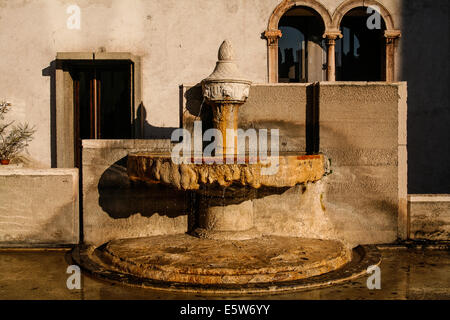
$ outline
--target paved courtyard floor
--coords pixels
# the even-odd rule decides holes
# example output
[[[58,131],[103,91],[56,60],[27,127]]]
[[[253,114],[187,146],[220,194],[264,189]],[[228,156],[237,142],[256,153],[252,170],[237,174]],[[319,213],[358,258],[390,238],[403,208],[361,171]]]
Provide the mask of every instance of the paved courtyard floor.
[[[129,287],[102,281],[83,275],[80,290],[69,290],[66,285],[67,278],[71,275],[66,273],[68,265],[67,260],[68,251],[63,249],[43,250],[20,250],[0,249],[0,299],[4,300],[13,299],[83,299],[87,300],[110,299],[246,299],[311,299],[315,300],[322,299],[330,300],[339,299],[345,300],[370,299],[388,300],[393,299],[441,299],[450,300],[450,251],[444,250],[392,248],[381,250],[383,260],[381,266],[381,290],[369,290],[366,284],[368,275],[336,286],[313,290],[269,295],[248,295],[242,296],[230,295],[224,296],[177,293]]]

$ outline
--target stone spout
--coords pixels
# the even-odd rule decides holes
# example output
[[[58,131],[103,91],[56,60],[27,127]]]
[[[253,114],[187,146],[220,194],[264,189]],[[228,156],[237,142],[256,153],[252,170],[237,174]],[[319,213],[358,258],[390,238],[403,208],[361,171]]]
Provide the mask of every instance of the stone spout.
[[[225,157],[236,156],[237,150],[237,128],[239,107],[247,100],[249,93],[251,81],[245,79],[239,71],[234,59],[234,52],[230,41],[226,40],[220,45],[216,66],[212,74],[202,81],[202,86],[203,96],[205,100],[213,109],[213,126],[222,133],[223,141],[218,141],[216,150],[222,150]],[[228,135],[228,139],[233,139],[234,143],[227,142],[227,131],[233,133]]]

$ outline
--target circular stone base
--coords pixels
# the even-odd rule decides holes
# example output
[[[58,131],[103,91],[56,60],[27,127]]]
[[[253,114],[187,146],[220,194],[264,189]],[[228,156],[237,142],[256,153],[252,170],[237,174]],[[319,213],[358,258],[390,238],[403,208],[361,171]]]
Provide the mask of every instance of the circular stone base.
[[[198,228],[193,231],[193,235],[199,238],[205,239],[220,240],[248,240],[262,237],[261,236],[261,233],[256,230],[256,228],[252,228],[248,230],[242,231],[221,231],[209,230],[202,228]]]
[[[362,274],[370,264],[379,264],[379,256],[368,256],[361,246],[359,252],[346,249],[343,244],[337,241],[271,236],[242,241],[200,239],[184,234],[179,235],[159,236],[144,238],[114,240],[98,248],[90,247],[78,247],[73,253],[74,260],[86,270],[97,276],[118,282],[144,287],[189,292],[222,293],[237,293],[272,292],[314,287],[332,284]]]

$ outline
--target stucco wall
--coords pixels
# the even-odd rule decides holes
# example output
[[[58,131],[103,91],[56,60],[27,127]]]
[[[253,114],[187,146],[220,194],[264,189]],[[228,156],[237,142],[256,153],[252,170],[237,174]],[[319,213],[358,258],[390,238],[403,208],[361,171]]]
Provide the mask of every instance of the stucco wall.
[[[57,246],[67,244],[77,244],[79,240],[78,169],[51,169],[41,170],[19,168],[19,169],[0,168],[0,246]]]
[[[14,106],[8,118],[29,122],[37,127],[37,133],[29,148],[29,155],[38,166],[50,167],[52,150],[51,103],[54,95],[49,74],[50,65],[58,52],[129,52],[142,58],[142,101],[147,113],[147,135],[152,136],[161,127],[177,127],[179,123],[178,85],[182,83],[197,83],[212,71],[216,58],[216,50],[224,38],[231,39],[236,50],[242,72],[257,84],[267,82],[267,55],[266,40],[261,38],[272,12],[282,0],[129,0],[80,0],[30,1],[0,0],[0,41],[2,48],[0,63],[0,97],[9,100]],[[449,167],[438,165],[449,161],[447,122],[450,116],[448,105],[448,65],[445,59],[448,52],[448,37],[442,36],[448,29],[448,0],[379,0],[392,15],[396,27],[402,31],[396,62],[398,80],[411,82],[409,128],[410,166],[409,176],[411,193],[448,193]],[[78,4],[81,10],[81,30],[68,30],[66,25],[69,14],[65,11],[71,4]],[[332,14],[344,0],[319,0]],[[431,167],[429,162],[431,156],[436,160]]]
[[[210,74],[216,62],[218,45],[227,37],[234,44],[243,74],[256,83],[267,82],[267,41],[260,36],[267,27],[268,20],[280,0],[164,0],[140,0],[50,1],[40,0],[30,1],[0,0],[0,41],[3,45],[0,63],[0,97],[8,100],[14,105],[9,118],[30,122],[38,127],[36,137],[29,147],[29,156],[44,166],[51,166],[51,107],[52,89],[48,70],[57,52],[129,52],[142,58],[142,102],[147,112],[148,130],[158,127],[178,127],[179,120],[178,86],[182,83],[196,83]],[[71,4],[77,4],[81,10],[81,30],[70,30],[65,26],[70,15],[65,11]],[[395,19],[399,20],[399,0],[382,0]],[[323,0],[324,4],[332,13],[342,1]]]

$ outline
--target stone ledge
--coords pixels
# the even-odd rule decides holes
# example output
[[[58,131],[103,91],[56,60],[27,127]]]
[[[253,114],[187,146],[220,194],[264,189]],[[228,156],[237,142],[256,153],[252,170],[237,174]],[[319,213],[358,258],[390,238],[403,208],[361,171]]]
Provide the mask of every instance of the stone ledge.
[[[0,176],[16,176],[14,175],[23,176],[56,176],[67,175],[78,176],[78,168],[54,168],[44,169],[22,168],[15,167],[10,169],[8,168],[3,168],[0,171]]]
[[[92,140],[88,139],[86,140],[82,140],[83,149],[146,149],[144,148],[153,149],[159,149],[170,150],[171,144],[170,139],[127,139],[119,140],[121,139],[113,140],[102,140],[100,139],[96,140]]]
[[[450,202],[450,194],[409,194],[408,197],[408,202],[412,202],[410,203],[417,202]]]

